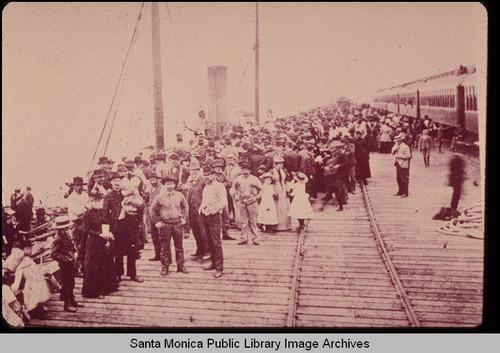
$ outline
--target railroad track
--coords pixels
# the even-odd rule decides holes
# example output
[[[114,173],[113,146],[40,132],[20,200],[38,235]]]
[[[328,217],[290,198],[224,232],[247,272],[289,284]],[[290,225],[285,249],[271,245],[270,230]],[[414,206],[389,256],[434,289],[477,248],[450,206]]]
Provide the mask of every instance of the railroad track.
[[[295,271],[297,278],[291,281],[297,283],[293,309],[293,326],[318,327],[469,327],[479,325],[482,320],[483,259],[483,242],[476,239],[441,235],[435,231],[437,221],[431,221],[433,207],[438,204],[443,196],[433,190],[447,174],[442,172],[430,179],[425,177],[426,169],[421,169],[418,174],[414,172],[413,186],[419,190],[426,190],[430,194],[420,199],[413,195],[413,200],[392,197],[393,185],[386,182],[388,175],[378,179],[380,184],[358,190],[356,195],[350,195],[349,203],[343,212],[336,212],[331,209],[319,214],[311,223],[299,249],[299,269]],[[388,157],[376,156],[381,160]],[[386,168],[387,174],[393,170]]]
[[[358,188],[357,193],[349,196],[349,203],[343,212],[336,212],[328,208],[310,223],[299,258],[301,259],[296,300],[294,311],[293,326],[314,327],[320,326],[329,327],[404,327],[419,326],[419,322],[405,299],[405,294],[398,280],[397,274],[387,257],[387,251],[377,235],[377,228],[373,226],[373,218],[369,213],[370,205]]]

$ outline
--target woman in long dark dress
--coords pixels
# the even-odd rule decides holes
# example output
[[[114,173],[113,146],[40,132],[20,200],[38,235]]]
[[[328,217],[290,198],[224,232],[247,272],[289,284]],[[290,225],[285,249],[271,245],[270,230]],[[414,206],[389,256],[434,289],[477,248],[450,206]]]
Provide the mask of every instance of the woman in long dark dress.
[[[354,154],[356,161],[356,179],[361,181],[365,186],[367,183],[367,179],[371,177],[370,167],[369,160],[369,151],[365,140],[361,138],[360,134],[356,133],[356,138],[354,142],[355,146],[355,150]]]
[[[102,200],[92,200],[84,217],[84,224],[87,237],[83,285],[82,290],[82,296],[86,298],[101,298],[117,289],[118,285],[113,255],[113,240],[107,234],[103,234],[102,228],[103,220]]]

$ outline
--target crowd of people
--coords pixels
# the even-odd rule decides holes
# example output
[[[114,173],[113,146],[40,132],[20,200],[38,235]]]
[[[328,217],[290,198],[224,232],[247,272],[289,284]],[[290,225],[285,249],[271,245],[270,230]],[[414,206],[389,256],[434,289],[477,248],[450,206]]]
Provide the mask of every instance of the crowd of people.
[[[235,127],[228,135],[208,137],[197,133],[187,143],[179,133],[175,142],[168,150],[156,151],[151,145],[133,157],[125,157],[118,163],[106,157],[101,157],[96,167],[88,176],[87,183],[81,176],[75,176],[65,196],[69,215],[55,218],[54,227],[57,232],[52,247],[51,257],[60,264],[62,280],[61,298],[66,311],[75,312],[82,304],[75,301],[74,290],[75,276],[83,277],[82,297],[87,298],[101,298],[117,290],[125,274],[134,282],[143,282],[135,265],[146,242],[151,238],[155,255],[149,261],[158,262],[161,276],[168,276],[173,259],[170,245],[173,237],[177,272],[187,275],[183,242],[191,233],[196,243],[196,251],[190,255],[192,260],[208,264],[202,269],[214,272],[215,279],[223,276],[224,261],[222,241],[235,241],[228,233],[231,227],[240,229],[239,245],[259,245],[261,232],[273,233],[292,230],[292,219],[296,220],[298,233],[307,227],[307,220],[313,217],[312,201],[318,198],[321,211],[331,199],[341,212],[348,203],[349,194],[356,193],[356,183],[367,184],[370,177],[370,152],[393,153],[395,160],[398,189],[396,195],[406,198],[409,194],[409,165],[414,147],[422,153],[425,167],[430,167],[430,153],[436,140],[441,151],[444,128],[427,118],[417,119],[390,114],[367,106],[346,106],[330,105],[276,119],[272,125],[247,128]],[[13,233],[3,239],[9,247],[7,253],[9,266],[3,265],[3,274],[7,276],[16,272],[18,260],[13,261],[11,257],[26,254],[31,243],[14,230],[29,230],[33,205],[28,189],[23,195],[16,189],[9,213],[4,212],[4,222]],[[27,220],[26,203],[31,207],[31,217]],[[19,315],[19,307],[10,302],[11,307]],[[13,224],[16,215],[19,221],[17,229]],[[33,304],[21,306],[32,311]],[[46,298],[42,297],[35,302],[43,304]]]

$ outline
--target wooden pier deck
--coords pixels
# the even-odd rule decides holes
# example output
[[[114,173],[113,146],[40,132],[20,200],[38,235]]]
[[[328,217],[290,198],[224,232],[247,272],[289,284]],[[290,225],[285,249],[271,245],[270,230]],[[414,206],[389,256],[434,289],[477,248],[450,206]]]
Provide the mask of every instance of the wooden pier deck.
[[[213,279],[213,271],[202,271],[203,265],[190,259],[195,246],[192,234],[185,242],[186,267],[191,272],[187,275],[174,272],[165,277],[160,277],[160,263],[147,261],[152,255],[152,244],[148,243],[137,265],[138,273],[146,282],[140,283],[122,280],[119,291],[102,299],[81,299],[81,279],[77,279],[76,295],[86,305],[75,313],[66,313],[57,293],[48,304],[49,311],[45,320],[32,320],[31,326],[54,327],[285,327],[293,314],[293,326],[318,327],[409,327],[410,321],[401,304],[401,294],[394,289],[394,284],[382,259],[380,245],[375,242],[361,193],[358,187],[355,195],[351,195],[345,212],[336,212],[330,204],[311,221],[299,254],[299,235],[294,232],[261,235],[259,247],[251,244],[238,246],[236,241],[223,241],[224,261],[224,277]],[[410,176],[410,198],[393,197],[396,188],[395,173],[392,156],[371,153],[372,175],[367,190],[382,239],[420,326],[435,327],[471,327],[482,323],[484,240],[437,233],[436,228],[441,222],[430,220],[440,207],[448,206],[451,198],[451,188],[446,186],[447,162],[452,153],[432,153],[430,169],[425,167],[415,151]],[[468,176],[460,206],[465,206],[480,199],[480,188],[472,183],[480,178],[478,165],[467,162]],[[238,232],[231,231],[232,236],[238,238]],[[317,210],[319,201],[314,206]]]

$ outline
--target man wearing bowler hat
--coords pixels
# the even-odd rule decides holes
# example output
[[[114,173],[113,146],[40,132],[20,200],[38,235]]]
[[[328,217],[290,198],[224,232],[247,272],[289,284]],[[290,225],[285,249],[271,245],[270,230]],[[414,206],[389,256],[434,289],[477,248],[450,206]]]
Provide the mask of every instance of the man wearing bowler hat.
[[[110,173],[109,168],[110,161],[111,160],[104,156],[99,158],[98,164],[95,170],[89,178],[88,181],[88,194],[91,195],[92,190],[93,190],[98,178],[100,179],[103,178],[100,182],[106,189],[110,189],[111,187],[110,183],[109,178]],[[96,174],[97,169],[98,170],[102,171],[102,177],[100,174]]]
[[[104,197],[107,193],[111,186],[109,178],[106,181],[107,177],[106,172],[102,169],[96,169],[89,180],[89,196],[94,197]]]
[[[168,174],[163,180],[164,185],[163,189],[153,200],[150,209],[150,213],[152,218],[152,222],[159,231],[160,239],[160,258],[162,265],[161,276],[167,276],[169,272],[169,267],[172,262],[171,247],[170,247],[172,237],[174,242],[177,266],[177,272],[188,274],[188,272],[184,265],[184,260],[183,237],[182,233],[184,225],[188,216],[188,204],[183,194],[175,190],[176,182],[176,178]]]
[[[193,258],[201,260],[206,254],[208,259],[208,245],[206,232],[202,217],[199,212],[202,200],[202,195],[205,184],[203,177],[200,170],[200,163],[196,158],[192,158],[189,166],[190,172],[190,176],[187,182],[188,187],[187,200],[189,208],[189,221],[196,244],[196,252],[191,255]]]
[[[76,248],[78,252],[77,262],[78,270],[77,276],[82,278],[84,269],[86,240],[83,219],[86,210],[86,206],[89,201],[89,195],[83,190],[83,186],[86,185],[81,177],[74,177],[72,182],[69,186],[73,188],[73,192],[69,196],[66,201],[69,219],[73,226],[73,234]]]
[[[206,165],[203,169],[204,178],[206,184],[203,190],[202,197],[202,201],[199,210],[203,220],[207,234],[208,241],[211,251],[211,265],[203,269],[205,270],[216,270],[214,277],[219,279],[223,274],[223,257],[221,237],[221,215],[227,204],[226,190],[224,185],[217,181],[215,172],[212,167]]]

